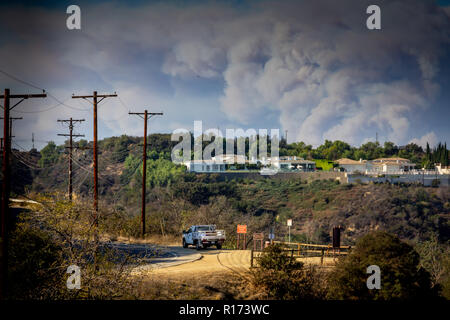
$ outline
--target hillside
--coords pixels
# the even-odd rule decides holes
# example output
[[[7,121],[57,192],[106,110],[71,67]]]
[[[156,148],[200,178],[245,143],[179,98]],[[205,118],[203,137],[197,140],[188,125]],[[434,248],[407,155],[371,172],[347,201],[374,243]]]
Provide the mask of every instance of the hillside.
[[[250,232],[268,232],[271,226],[275,228],[276,236],[282,239],[287,236],[286,219],[293,218],[294,224],[291,232],[293,241],[308,241],[318,243],[329,243],[332,226],[341,225],[345,229],[344,242],[350,244],[368,231],[381,229],[394,233],[404,239],[414,241],[428,239],[433,234],[437,234],[441,242],[450,240],[450,193],[448,188],[425,188],[417,186],[399,186],[379,184],[363,185],[342,185],[334,181],[313,181],[266,179],[261,180],[237,179],[226,181],[215,175],[187,174],[183,167],[174,165],[170,160],[170,151],[175,143],[169,141],[169,135],[156,134],[149,137],[147,192],[148,229],[150,233],[178,235],[192,223],[213,223],[226,227],[232,246],[236,223],[248,223]],[[102,210],[116,215],[117,221],[107,232],[136,236],[138,231],[142,166],[141,148],[142,138],[123,136],[101,140],[99,144],[99,193]],[[67,157],[64,153],[64,147],[50,144],[39,153],[35,151],[25,152],[14,151],[13,191],[19,195],[29,191],[33,194],[53,192],[65,192],[67,187]],[[92,174],[92,155],[91,144],[81,140],[80,145],[83,149],[74,151],[73,159],[75,199],[90,202],[93,183]]]

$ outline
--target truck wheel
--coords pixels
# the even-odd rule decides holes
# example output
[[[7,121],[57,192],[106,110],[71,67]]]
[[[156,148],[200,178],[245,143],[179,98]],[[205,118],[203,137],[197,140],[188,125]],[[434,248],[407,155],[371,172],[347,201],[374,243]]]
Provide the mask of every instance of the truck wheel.
[[[197,240],[196,245],[196,249],[199,250],[201,249],[201,246],[199,242]]]
[[[184,248],[188,248],[188,244],[186,242],[184,238],[183,239],[182,243],[183,247]]]
[[[208,247],[208,245],[207,244],[203,244],[203,249],[207,249]]]
[[[217,244],[216,247],[219,251],[222,247],[222,244]]]

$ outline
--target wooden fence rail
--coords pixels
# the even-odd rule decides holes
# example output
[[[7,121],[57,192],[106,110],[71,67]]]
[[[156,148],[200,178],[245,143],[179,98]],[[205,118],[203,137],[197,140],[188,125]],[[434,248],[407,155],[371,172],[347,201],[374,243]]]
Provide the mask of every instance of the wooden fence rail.
[[[299,258],[316,257],[320,257],[320,264],[323,265],[323,260],[325,256],[330,256],[334,257],[348,254],[351,249],[351,246],[341,246],[338,248],[333,248],[332,245],[321,245],[315,244],[297,243],[293,243],[278,241],[273,241],[274,244],[280,244],[288,246],[283,251],[290,253],[291,257]],[[251,259],[250,264],[252,268],[254,265],[254,259],[262,254],[263,254],[263,250],[255,250],[251,249]]]
[[[335,248],[330,244],[326,245],[314,244],[287,242],[277,241],[273,241],[274,244],[279,244],[284,245],[292,249],[292,247],[296,248],[297,254],[300,256],[303,252],[308,253],[318,253],[325,249],[325,255],[329,255],[331,251],[333,255],[337,255],[348,254],[352,246],[342,246]]]

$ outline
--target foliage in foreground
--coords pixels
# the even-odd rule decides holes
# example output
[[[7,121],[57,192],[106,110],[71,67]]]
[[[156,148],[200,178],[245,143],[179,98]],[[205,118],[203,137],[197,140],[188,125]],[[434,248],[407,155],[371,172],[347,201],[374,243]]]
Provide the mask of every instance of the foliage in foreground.
[[[348,256],[340,261],[330,275],[328,281],[328,298],[350,300],[399,300],[437,297],[437,287],[432,288],[430,275],[426,270],[419,266],[419,254],[409,245],[399,240],[396,236],[383,232],[378,231],[366,235],[357,242],[356,246]],[[367,266],[378,265],[381,271],[381,289],[368,289],[366,281],[369,276],[366,272]]]
[[[450,249],[449,245],[439,243],[438,238],[434,235],[430,240],[419,243],[416,248],[420,256],[420,266],[426,269],[430,273],[431,277],[432,287],[441,288],[441,295],[450,301]]]
[[[46,200],[43,206],[36,205],[32,212],[23,212],[19,218],[19,222],[11,234],[9,268],[9,292],[8,299],[99,299],[134,298],[135,287],[140,283],[138,278],[133,284],[130,280],[130,264],[126,256],[118,260],[118,255],[115,250],[100,245],[94,238],[91,211],[81,205],[76,206],[66,202]],[[81,290],[68,290],[66,284],[69,275],[65,272],[70,265],[75,265],[81,268]]]
[[[260,257],[256,258],[256,262],[258,267],[251,271],[251,281],[254,286],[263,292],[266,298],[273,299],[293,300],[304,299],[319,299],[324,297],[323,292],[320,288],[319,274],[317,270],[305,267],[303,263],[290,256],[280,245],[271,245],[264,249]]]

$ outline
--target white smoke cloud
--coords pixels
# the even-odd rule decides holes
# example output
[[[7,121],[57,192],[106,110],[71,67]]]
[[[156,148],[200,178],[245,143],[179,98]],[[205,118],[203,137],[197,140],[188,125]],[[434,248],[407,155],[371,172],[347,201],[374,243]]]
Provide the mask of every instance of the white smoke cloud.
[[[436,146],[438,142],[438,138],[436,134],[433,132],[428,132],[428,133],[419,138],[415,138],[409,141],[409,143],[414,143],[420,146],[425,150],[427,142],[431,148],[435,147]]]

